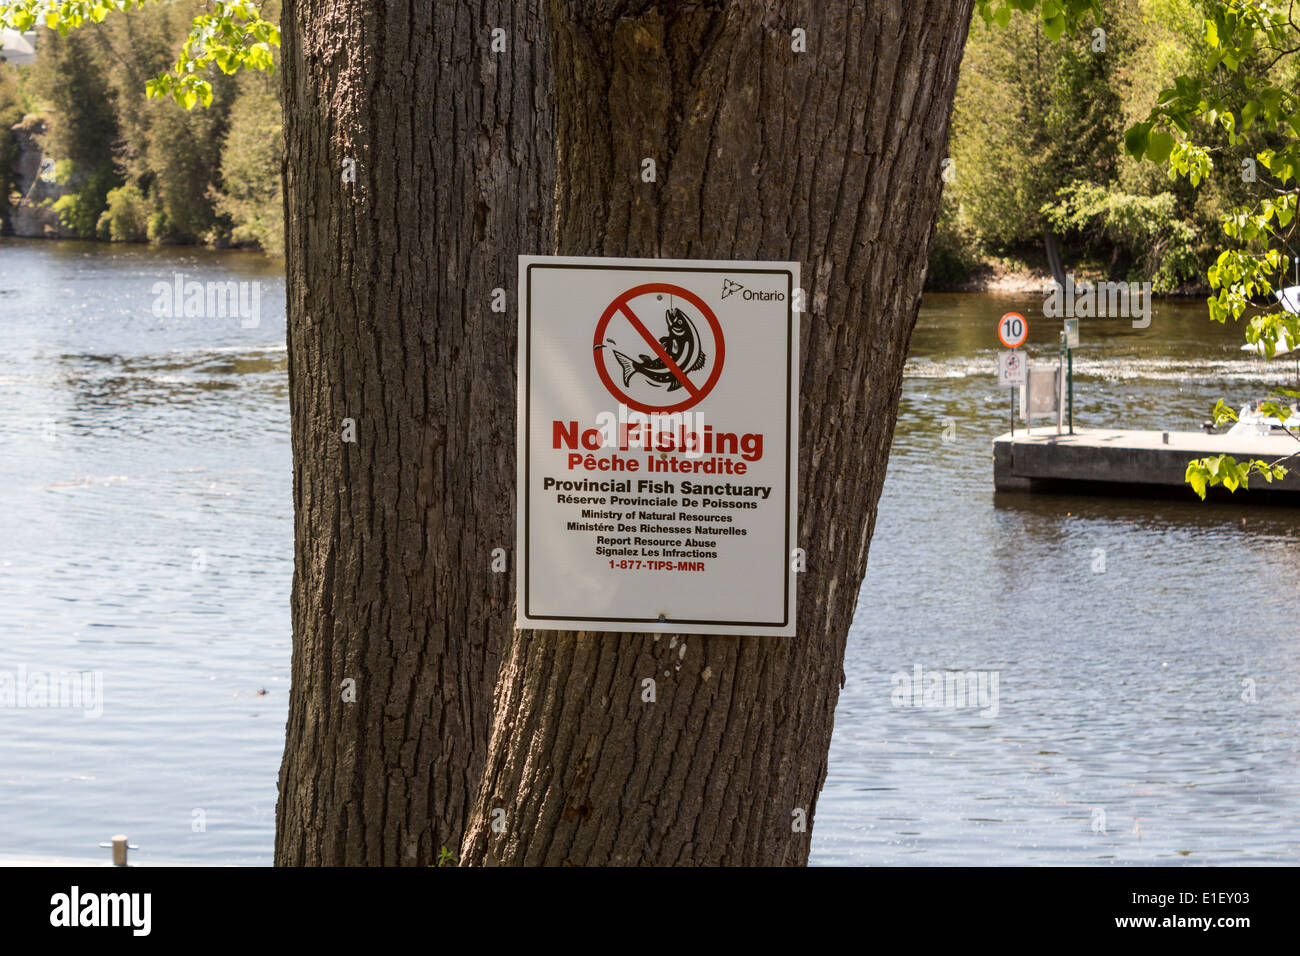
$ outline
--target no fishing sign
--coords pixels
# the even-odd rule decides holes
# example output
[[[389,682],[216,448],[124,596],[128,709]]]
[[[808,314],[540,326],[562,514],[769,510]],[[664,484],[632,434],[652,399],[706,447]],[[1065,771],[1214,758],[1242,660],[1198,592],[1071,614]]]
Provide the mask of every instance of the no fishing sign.
[[[525,628],[626,632],[794,635],[797,526],[799,268],[798,263],[521,256],[519,276],[518,541],[518,627]]]

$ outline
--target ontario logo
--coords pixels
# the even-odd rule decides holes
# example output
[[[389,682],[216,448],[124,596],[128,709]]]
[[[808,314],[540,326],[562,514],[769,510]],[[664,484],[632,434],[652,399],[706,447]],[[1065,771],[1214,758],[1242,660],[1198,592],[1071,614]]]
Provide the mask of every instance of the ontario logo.
[[[724,277],[721,296],[724,300],[734,293],[740,293],[743,299],[761,301],[785,301],[785,293],[780,291],[762,291],[752,290],[733,280]]]

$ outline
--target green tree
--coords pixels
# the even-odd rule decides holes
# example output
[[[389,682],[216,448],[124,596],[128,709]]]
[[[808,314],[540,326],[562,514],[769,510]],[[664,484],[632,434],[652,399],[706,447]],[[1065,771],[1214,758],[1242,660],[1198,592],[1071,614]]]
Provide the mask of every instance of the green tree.
[[[131,0],[27,0],[0,4],[0,20],[22,27],[41,14],[52,29],[42,30],[41,55],[33,69],[32,84],[46,106],[52,123],[44,148],[59,161],[69,192],[54,205],[63,222],[80,234],[140,238],[139,217],[145,215],[147,238],[164,242],[226,241],[238,230],[237,242],[265,241],[275,248],[278,230],[252,204],[265,198],[278,207],[277,195],[250,192],[251,163],[276,162],[259,143],[257,156],[247,154],[258,134],[248,132],[251,124],[278,125],[278,104],[265,95],[245,105],[233,148],[226,150],[231,106],[241,88],[232,75],[245,65],[271,71],[279,32],[270,18],[278,15],[279,4],[230,3],[189,0],[161,3]],[[234,164],[238,196],[226,196],[221,165],[227,158]],[[133,15],[110,17],[93,31],[71,29],[125,9]],[[159,98],[206,108],[177,110]],[[260,119],[250,114],[259,105],[267,114]]]
[[[1248,198],[1222,216],[1222,232],[1229,243],[1206,273],[1214,293],[1208,301],[1210,317],[1220,323],[1249,317],[1244,337],[1270,357],[1279,349],[1300,345],[1300,315],[1275,303],[1263,305],[1271,294],[1287,286],[1297,259],[1297,207],[1300,196],[1300,30],[1291,4],[1256,0],[1214,0],[1207,5],[1203,21],[1204,41],[1190,71],[1180,75],[1160,95],[1148,118],[1125,133],[1130,153],[1170,167],[1171,174],[1199,185],[1216,164],[1231,167],[1250,188]],[[1299,452],[1272,461],[1236,459],[1225,454],[1190,461],[1186,479],[1203,499],[1207,488],[1220,484],[1232,491],[1247,486],[1253,474],[1269,482],[1284,477]],[[1300,391],[1280,388],[1260,409],[1284,422],[1293,416]],[[1237,414],[1220,399],[1213,412],[1217,423],[1235,420]],[[1218,143],[1206,133],[1218,133]]]
[[[57,159],[56,177],[66,191],[53,205],[63,223],[80,236],[93,237],[109,191],[123,181],[113,162],[112,148],[119,136],[112,88],[97,63],[96,50],[101,40],[86,32],[63,37],[46,32],[40,55],[32,67],[31,84],[48,107],[49,124],[41,145],[46,156]]]
[[[105,209],[97,222],[97,232],[100,238],[115,241],[142,242],[148,238],[149,221],[153,211],[148,198],[135,183],[127,183],[122,186],[109,191]]]
[[[146,82],[150,97],[171,95],[182,106],[210,105],[213,93],[209,67],[215,66],[224,74],[233,74],[243,67],[268,71],[274,69],[274,50],[281,43],[278,26],[263,16],[263,9],[278,9],[278,4],[265,4],[251,0],[213,0],[192,18],[188,34],[181,45],[172,69],[158,74]],[[23,32],[41,23],[65,37],[74,28],[86,23],[101,23],[110,13],[137,10],[162,0],[0,0],[0,23]]]
[[[21,120],[24,114],[23,102],[13,70],[9,65],[0,64],[0,224],[4,221],[9,209],[10,195],[17,185],[17,177],[13,166],[18,157],[18,145],[16,139],[9,135],[9,130]]]
[[[151,104],[146,161],[153,175],[151,189],[157,212],[149,238],[166,241],[193,242],[213,238],[218,225],[213,196],[220,184],[221,152],[226,130],[226,117],[232,97],[229,82],[219,84],[223,92],[208,110],[179,110],[166,103]]]
[[[996,250],[1010,250],[1038,241],[1049,224],[1041,208],[1054,200],[1060,187],[1071,182],[1105,185],[1115,180],[1120,152],[1118,142],[1123,120],[1117,73],[1133,49],[1133,39],[1116,23],[1102,39],[1084,36],[1069,43],[1054,41],[1042,22],[1018,18],[1001,27],[978,21],[972,28],[954,112],[953,154],[956,175],[950,189],[962,207],[964,218],[982,240]]]
[[[236,244],[253,244],[271,254],[282,255],[284,250],[283,209],[281,182],[283,147],[280,104],[275,89],[260,76],[248,74],[240,77],[241,91],[231,107],[228,128],[221,155],[222,188],[214,197],[217,212],[231,223],[231,240]]]

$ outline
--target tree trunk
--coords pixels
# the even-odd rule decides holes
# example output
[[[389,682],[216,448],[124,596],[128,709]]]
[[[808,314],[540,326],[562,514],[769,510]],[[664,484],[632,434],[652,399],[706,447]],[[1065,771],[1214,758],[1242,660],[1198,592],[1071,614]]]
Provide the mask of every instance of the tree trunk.
[[[940,165],[972,0],[856,0],[852,2],[716,3],[593,0],[550,0],[551,56],[556,82],[558,252],[565,254],[800,260],[810,305],[801,325],[800,538],[809,562],[799,592],[797,638],[518,632],[511,640],[498,686],[489,759],[462,856],[472,864],[802,864],[808,859],[811,821],[824,776],[847,634],[863,577],[941,188]],[[639,174],[646,157],[656,160],[658,182],[643,183]],[[658,681],[657,703],[641,702],[641,680]],[[795,27],[806,31],[807,52],[793,52]]]
[[[553,143],[548,56],[539,0],[480,0],[474,4],[400,0],[291,0],[283,13],[283,49],[289,369],[295,482],[292,686],[277,819],[276,861],[280,864],[428,864],[459,843],[485,758],[493,684],[511,625],[511,574],[492,572],[493,548],[512,548],[515,323],[509,312],[492,312],[494,288],[513,296],[517,254],[548,248],[553,231]],[[492,50],[494,28],[503,29],[504,52]],[[344,419],[354,420],[355,441],[345,441]]]

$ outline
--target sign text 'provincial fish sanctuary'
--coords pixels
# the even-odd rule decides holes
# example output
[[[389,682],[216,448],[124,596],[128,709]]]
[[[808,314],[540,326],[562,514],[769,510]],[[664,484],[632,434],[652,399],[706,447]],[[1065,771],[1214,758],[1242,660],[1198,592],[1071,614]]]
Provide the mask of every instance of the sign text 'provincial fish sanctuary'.
[[[794,635],[797,560],[798,366],[798,263],[520,256],[519,280],[518,625],[523,628],[599,631]]]

